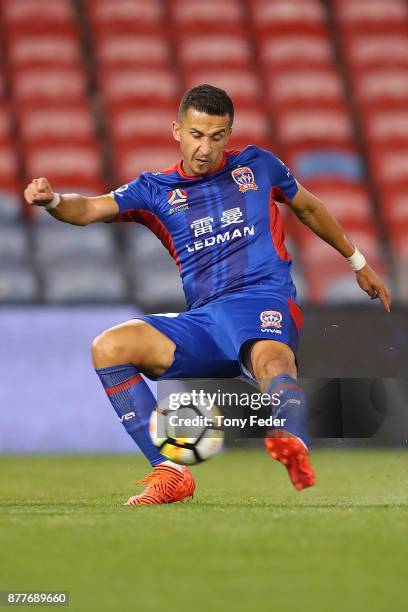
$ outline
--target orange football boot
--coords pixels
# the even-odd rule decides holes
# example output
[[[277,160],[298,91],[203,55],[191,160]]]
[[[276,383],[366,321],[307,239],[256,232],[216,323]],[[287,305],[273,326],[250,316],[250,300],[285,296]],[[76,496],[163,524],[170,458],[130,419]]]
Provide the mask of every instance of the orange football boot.
[[[291,481],[297,490],[313,486],[316,482],[315,474],[310,462],[308,450],[300,439],[284,431],[278,432],[274,431],[266,434],[265,441],[266,448],[271,457],[277,460],[286,466]]]
[[[146,484],[148,485],[142,493],[138,495],[130,497],[125,505],[138,505],[165,504],[183,501],[186,498],[193,497],[195,489],[195,484],[191,472],[185,467],[180,470],[167,465],[158,464],[150,475],[137,482],[137,484]]]

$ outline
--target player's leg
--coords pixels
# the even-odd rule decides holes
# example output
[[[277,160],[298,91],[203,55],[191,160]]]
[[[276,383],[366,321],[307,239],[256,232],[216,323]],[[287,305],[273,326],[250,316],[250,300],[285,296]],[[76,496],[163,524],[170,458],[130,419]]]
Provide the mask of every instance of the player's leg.
[[[194,491],[194,482],[190,473],[187,469],[166,460],[152,442],[149,433],[149,422],[151,414],[156,405],[156,399],[140,373],[156,378],[163,374],[172,364],[174,357],[175,344],[167,336],[143,320],[131,320],[106,331],[96,338],[92,345],[92,355],[95,368],[109,399],[124,427],[153,467],[153,473],[144,480],[148,486],[143,494],[128,499],[128,505],[137,505],[157,503],[168,503],[181,500],[192,495]]]
[[[267,450],[271,456],[286,465],[291,479],[295,487],[300,490],[315,484],[315,476],[309,460],[308,451],[308,415],[307,404],[304,392],[296,380],[297,372],[295,356],[291,348],[282,342],[271,340],[257,340],[250,344],[245,353],[244,358],[246,367],[256,379],[262,391],[270,394],[273,416],[281,420],[281,427],[271,430],[267,435],[265,441]]]

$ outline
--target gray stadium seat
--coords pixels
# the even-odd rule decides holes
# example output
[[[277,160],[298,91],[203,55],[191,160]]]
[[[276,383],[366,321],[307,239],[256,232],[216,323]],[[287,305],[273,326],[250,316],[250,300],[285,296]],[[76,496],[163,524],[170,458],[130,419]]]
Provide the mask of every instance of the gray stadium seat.
[[[128,261],[134,298],[146,312],[171,311],[182,311],[186,309],[186,305],[178,270],[175,263],[156,236],[143,226],[125,228],[125,237],[126,257]]]
[[[66,302],[123,302],[126,298],[126,282],[119,269],[109,264],[93,264],[85,262],[78,266],[74,263],[67,261],[51,268],[43,275],[44,297],[47,302],[59,303]]]
[[[367,304],[368,296],[360,288],[356,282],[354,274],[349,274],[345,276],[336,277],[327,285],[325,293],[324,300],[330,303],[351,303],[366,302]]]
[[[113,263],[116,254],[115,243],[111,228],[103,224],[93,225],[82,227],[57,222],[33,227],[33,238],[36,262],[41,266],[52,267],[57,264],[68,260],[80,264],[91,261],[103,264]]]
[[[4,191],[0,189],[0,224],[10,223],[14,223],[19,221],[22,217],[22,211],[21,206],[20,199],[17,195]]]
[[[0,224],[0,265],[5,264],[21,264],[29,260],[29,246],[27,234],[23,225],[9,225],[1,226]]]
[[[0,303],[9,302],[31,302],[39,299],[39,290],[37,280],[29,267],[14,265],[6,266],[2,265],[0,268]]]

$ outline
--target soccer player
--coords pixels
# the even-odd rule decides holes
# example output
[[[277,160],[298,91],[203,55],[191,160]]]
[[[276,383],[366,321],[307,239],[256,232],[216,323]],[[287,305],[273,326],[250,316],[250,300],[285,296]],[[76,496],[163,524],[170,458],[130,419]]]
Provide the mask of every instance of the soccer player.
[[[290,272],[291,261],[285,247],[282,223],[275,201],[288,205],[302,222],[350,262],[359,285],[372,299],[380,299],[386,311],[390,310],[390,295],[386,287],[323,204],[294,178],[288,168],[273,153],[251,145],[241,151],[225,150],[232,128],[234,113],[233,103],[225,91],[210,85],[200,85],[187,92],[181,101],[177,121],[172,122],[173,137],[180,145],[182,160],[174,167],[158,172],[144,172],[139,177],[109,194],[90,198],[75,194],[56,194],[46,178],[33,179],[24,192],[27,204],[42,206],[55,218],[63,222],[83,226],[95,222],[125,221],[142,223],[157,235],[175,261],[181,274],[188,310],[182,313],[142,316],[109,329],[94,340],[92,350],[94,366],[108,397],[125,428],[153,467],[153,472],[143,480],[147,485],[144,491],[128,500],[129,505],[172,503],[193,496],[195,485],[190,471],[165,459],[151,441],[148,430],[149,417],[157,402],[140,373],[152,379],[234,377],[244,374],[257,380],[262,391],[279,395],[280,405],[271,408],[272,414],[284,420],[284,428],[269,431],[266,437],[266,448],[270,455],[286,466],[292,483],[298,490],[314,485],[315,479],[308,452],[307,409],[304,393],[297,382],[296,357],[302,318]]]

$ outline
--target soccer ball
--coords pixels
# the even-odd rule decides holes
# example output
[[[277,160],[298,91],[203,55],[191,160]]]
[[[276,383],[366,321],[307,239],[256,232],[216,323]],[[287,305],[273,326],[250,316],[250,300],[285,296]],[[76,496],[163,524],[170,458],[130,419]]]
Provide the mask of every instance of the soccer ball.
[[[224,432],[220,427],[221,413],[216,406],[211,407],[206,401],[191,402],[187,405],[182,405],[177,408],[170,407],[168,400],[162,400],[151,415],[149,431],[153,442],[167,459],[183,465],[192,465],[209,459],[218,453],[223,446]]]

